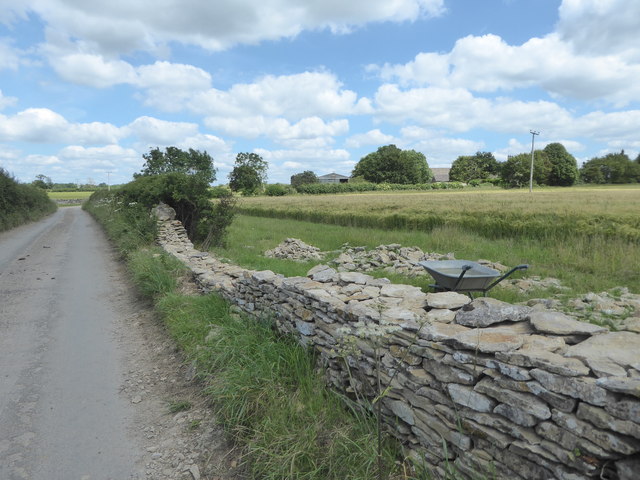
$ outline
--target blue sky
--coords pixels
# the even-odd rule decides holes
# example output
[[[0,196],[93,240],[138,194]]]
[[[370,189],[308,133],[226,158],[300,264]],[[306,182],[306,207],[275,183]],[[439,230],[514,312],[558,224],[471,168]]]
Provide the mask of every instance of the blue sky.
[[[175,146],[208,151],[218,169],[217,183],[225,183],[237,152],[257,152],[269,163],[268,182],[288,182],[291,175],[310,169],[319,175],[333,172],[348,174],[361,157],[389,143],[424,153],[431,167],[446,167],[459,156],[489,150],[502,162],[509,155],[530,151],[532,129],[540,131],[535,146],[560,141],[580,162],[622,148],[634,158],[640,150],[640,2],[625,0],[357,0],[111,0],[105,3],[70,0],[0,0],[0,166],[25,183],[42,173],[56,182],[126,183],[143,166],[142,154],[155,147]]]

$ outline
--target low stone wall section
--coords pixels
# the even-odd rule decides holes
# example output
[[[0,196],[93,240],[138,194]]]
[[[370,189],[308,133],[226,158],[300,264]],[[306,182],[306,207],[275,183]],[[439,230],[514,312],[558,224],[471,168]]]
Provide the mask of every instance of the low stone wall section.
[[[182,261],[190,269],[204,292],[217,292],[249,314],[271,315],[279,331],[294,334],[301,344],[317,349],[329,383],[341,392],[369,404],[378,393],[378,381],[391,388],[381,402],[386,429],[403,443],[412,458],[428,463],[437,476],[444,479],[448,470],[455,467],[459,478],[479,478],[475,475],[486,473],[486,478],[539,480],[546,479],[576,480],[590,478],[633,480],[640,478],[640,333],[613,332],[543,308],[508,304],[489,298],[471,299],[458,293],[424,293],[417,287],[395,284],[357,272],[339,272],[323,264],[313,268],[305,277],[287,277],[268,271],[252,271],[220,261],[194,248],[180,222],[160,213],[159,243],[166,251]]]

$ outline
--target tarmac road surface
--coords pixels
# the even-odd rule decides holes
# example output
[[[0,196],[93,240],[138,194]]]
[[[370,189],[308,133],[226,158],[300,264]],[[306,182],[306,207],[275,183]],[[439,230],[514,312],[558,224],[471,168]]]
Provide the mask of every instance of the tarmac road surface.
[[[145,478],[141,461],[144,445],[131,431],[133,407],[119,392],[124,374],[123,355],[114,334],[115,320],[126,306],[121,293],[126,284],[113,253],[101,229],[89,215],[78,207],[61,208],[47,219],[0,234],[0,479],[65,480],[121,480]]]

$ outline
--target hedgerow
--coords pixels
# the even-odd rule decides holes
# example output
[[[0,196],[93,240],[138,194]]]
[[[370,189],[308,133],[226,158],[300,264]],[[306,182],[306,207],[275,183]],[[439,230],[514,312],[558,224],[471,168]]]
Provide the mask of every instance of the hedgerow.
[[[22,184],[17,181],[7,172],[0,167],[0,231],[8,230],[27,222],[36,220],[56,211],[57,207],[55,203],[50,200],[44,190],[27,184]]]

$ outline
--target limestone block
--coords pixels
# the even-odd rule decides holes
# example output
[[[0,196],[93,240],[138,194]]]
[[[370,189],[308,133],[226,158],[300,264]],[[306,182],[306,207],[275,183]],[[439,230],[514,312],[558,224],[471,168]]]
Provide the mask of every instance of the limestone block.
[[[579,376],[588,375],[591,371],[581,361],[575,358],[566,358],[561,355],[545,350],[538,350],[531,348],[525,350],[521,349],[513,352],[500,353],[495,356],[505,362],[523,367],[538,367],[546,370],[550,372],[566,376]]]
[[[556,424],[580,437],[588,440],[605,450],[620,453],[625,455],[629,455],[640,452],[640,441],[636,439],[599,429],[594,429],[590,423],[578,419],[575,415],[554,410],[552,419]]]
[[[640,334],[629,332],[611,332],[590,338],[576,345],[569,347],[564,356],[578,358],[588,363],[590,359],[606,361],[611,361],[622,367],[627,368],[640,361]]]
[[[497,403],[495,400],[487,396],[477,392],[471,387],[452,383],[447,386],[447,389],[451,398],[455,403],[469,408],[478,412],[492,412]]]
[[[543,333],[547,333],[555,335],[590,335],[608,332],[606,328],[585,322],[579,321],[560,312],[550,311],[532,311],[529,317],[530,322],[536,331]]]
[[[609,376],[623,377],[627,375],[627,371],[616,363],[602,358],[588,358],[587,363],[589,367],[594,373],[598,377],[611,377]]]
[[[410,425],[415,425],[415,420],[413,410],[408,404],[402,401],[396,400],[390,401],[385,401],[385,403],[395,415]]]
[[[489,297],[480,297],[465,305],[457,312],[455,321],[459,324],[474,327],[485,327],[497,323],[508,321],[512,321],[517,322],[525,320],[531,311],[530,307],[509,304]]]
[[[456,312],[446,309],[433,309],[426,313],[426,321],[430,322],[451,323],[455,318]]]
[[[640,378],[620,377],[603,377],[605,378],[600,378],[596,381],[596,385],[600,386],[608,390],[622,393],[638,397],[640,397]]]
[[[419,333],[419,337],[423,339],[436,342],[451,341],[455,338],[455,336],[463,332],[472,331],[467,327],[456,324],[433,323],[425,326]]]
[[[576,414],[579,419],[588,421],[600,429],[604,429],[611,430],[618,433],[631,436],[637,439],[640,439],[640,424],[625,420],[621,420],[610,415],[604,409],[583,403],[581,403],[578,407]]]
[[[421,319],[420,314],[400,307],[396,307],[383,310],[380,317],[381,321],[385,321],[392,324],[401,324],[405,322],[419,322]]]
[[[504,417],[500,415],[492,413],[484,413],[478,412],[468,409],[463,409],[459,412],[462,417],[470,419],[476,422],[493,428],[513,437],[524,441],[531,444],[539,444],[543,439],[531,428],[520,426],[508,420]]]
[[[334,269],[325,265],[318,265],[307,272],[307,276],[313,280],[317,282],[325,283],[334,281],[334,280],[338,272]],[[319,269],[316,267],[325,267]]]
[[[536,433],[542,437],[560,446],[565,449],[572,451],[577,449],[583,453],[587,453],[603,459],[611,459],[616,457],[616,455],[601,448],[589,440],[582,438],[575,434],[549,421],[545,421],[537,425],[535,428]]]
[[[453,336],[454,345],[464,349],[475,350],[485,353],[510,351],[515,350],[522,346],[524,340],[521,335],[506,333],[499,329],[486,328],[482,329],[475,329],[463,331]]]
[[[478,392],[483,393],[503,403],[520,409],[536,418],[543,420],[547,419],[551,417],[551,412],[545,402],[544,402],[533,395],[528,393],[518,392],[503,388],[488,378],[484,378],[475,385],[474,390]]]
[[[449,366],[440,362],[426,359],[423,359],[423,366],[424,370],[433,375],[438,380],[445,383],[449,383],[452,382],[460,384],[473,385],[475,382],[474,376],[464,371],[454,367]]]
[[[457,309],[471,302],[471,297],[455,292],[438,292],[436,293],[428,293],[426,298],[427,304],[430,308],[439,309]]]
[[[296,326],[297,331],[302,335],[306,336],[310,336],[315,334],[315,326],[313,323],[296,320],[295,324]]]
[[[552,392],[546,389],[539,383],[534,381],[526,382],[528,388],[531,393],[537,396],[546,402],[551,406],[563,412],[572,412],[574,409],[576,404],[576,400],[557,393]]]
[[[553,392],[565,395],[582,400],[594,405],[603,406],[610,402],[616,401],[614,395],[602,388],[596,385],[596,380],[589,377],[566,377],[558,375],[539,369],[534,369],[529,372],[543,387]]]
[[[525,411],[512,405],[500,403],[494,408],[493,412],[497,414],[501,415],[519,425],[526,427],[531,427],[536,425],[540,420],[533,416],[529,414]]]
[[[605,410],[612,415],[623,420],[630,420],[640,424],[640,402],[633,400],[623,400],[619,401],[611,401],[605,405]]]

